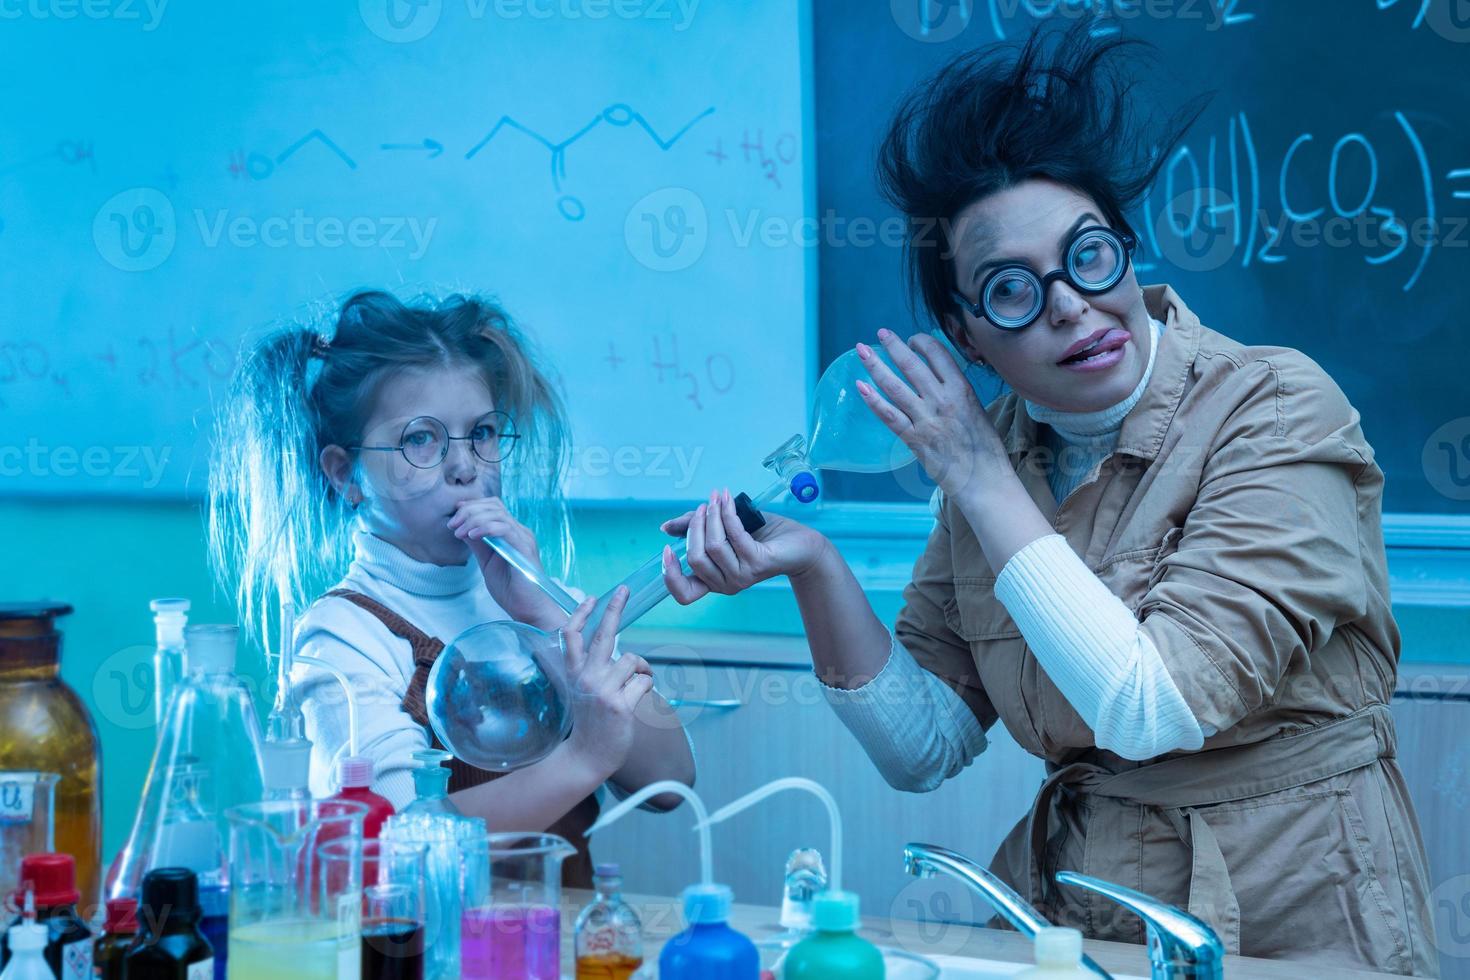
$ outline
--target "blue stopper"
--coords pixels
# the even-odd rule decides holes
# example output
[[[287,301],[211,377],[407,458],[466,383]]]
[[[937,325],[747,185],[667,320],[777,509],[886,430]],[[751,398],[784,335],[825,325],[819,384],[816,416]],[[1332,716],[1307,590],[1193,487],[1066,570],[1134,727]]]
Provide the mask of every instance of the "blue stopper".
[[[794,498],[800,503],[810,503],[819,497],[819,486],[814,474],[808,471],[802,471],[795,475],[790,482],[790,490]]]

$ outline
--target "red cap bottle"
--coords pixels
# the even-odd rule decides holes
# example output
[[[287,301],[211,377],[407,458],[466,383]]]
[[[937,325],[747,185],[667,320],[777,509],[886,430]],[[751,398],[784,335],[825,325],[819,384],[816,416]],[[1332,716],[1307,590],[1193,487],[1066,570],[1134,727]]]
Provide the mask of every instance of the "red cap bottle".
[[[48,927],[48,941],[42,955],[56,976],[92,975],[93,936],[75,907],[81,896],[76,886],[76,864],[71,854],[44,852],[23,857],[20,870],[20,889],[15,895],[15,906],[23,908],[27,889],[33,893],[37,922]],[[8,930],[0,939],[0,970],[9,961]],[[22,920],[18,915],[12,925]]]
[[[339,770],[341,789],[333,798],[364,803],[369,809],[364,817],[363,830],[363,839],[377,839],[385,820],[396,812],[392,804],[385,798],[372,792],[370,788],[374,777],[374,764],[370,758],[359,756],[349,756],[341,760]]]
[[[29,885],[33,891],[37,910],[77,904],[80,899],[80,894],[75,885],[75,862],[72,855],[60,853],[39,853],[23,857],[20,874],[21,886],[16,894],[17,906],[23,901],[25,888]]]
[[[133,898],[115,898],[107,900],[106,907],[105,934],[97,943],[94,950],[94,967],[98,980],[124,980],[123,958],[137,934],[137,900]]]

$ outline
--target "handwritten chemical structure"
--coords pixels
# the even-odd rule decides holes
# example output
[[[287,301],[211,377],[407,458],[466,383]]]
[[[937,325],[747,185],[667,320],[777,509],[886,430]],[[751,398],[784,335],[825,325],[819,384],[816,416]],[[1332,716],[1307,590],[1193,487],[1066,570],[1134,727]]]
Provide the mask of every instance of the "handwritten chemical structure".
[[[54,396],[70,399],[74,397],[73,381],[81,375],[87,383],[129,382],[145,390],[200,390],[228,379],[236,368],[234,350],[223,342],[169,329],[158,334],[133,338],[133,342],[106,340],[93,349],[57,351],[39,341],[18,339],[0,341],[0,407],[5,407],[7,391],[23,387],[43,389]]]
[[[1379,12],[1399,12],[1394,8],[1414,10],[1413,17],[1408,22],[1409,29],[1416,31],[1427,25],[1436,33],[1449,40],[1461,43],[1470,42],[1470,7],[1461,0],[1372,0]]]
[[[1276,158],[1264,159],[1245,111],[1230,116],[1224,141],[1211,134],[1203,162],[1188,145],[1181,147],[1165,167],[1161,184],[1164,206],[1156,214],[1154,192],[1143,201],[1143,227],[1147,253],[1191,272],[1215,269],[1237,259],[1242,267],[1287,262],[1291,246],[1326,245],[1360,250],[1365,264],[1401,268],[1403,292],[1418,284],[1437,247],[1470,248],[1470,216],[1442,213],[1433,165],[1422,137],[1405,111],[1394,111],[1381,132],[1350,132],[1319,140],[1316,132],[1299,132]],[[1415,176],[1413,212],[1396,211],[1385,202],[1384,159],[1402,159]],[[1450,200],[1470,200],[1470,167],[1457,167],[1444,173]],[[1315,189],[1306,192],[1293,188],[1305,178]]]
[[[650,337],[646,363],[653,385],[676,385],[683,397],[698,411],[704,411],[706,398],[724,396],[733,388],[735,381],[735,368],[732,359],[723,352],[708,353],[702,359],[696,358],[692,364],[687,364],[681,357],[677,331]],[[629,363],[629,358],[620,352],[615,341],[609,341],[606,354],[601,358],[612,373],[620,373],[622,366]]]
[[[993,37],[1005,41],[1011,34],[1022,33],[1028,28],[1017,24],[1008,32],[1006,23],[1021,17],[1033,22],[1045,19],[1090,20],[1089,30],[1094,37],[1121,33],[1124,24],[1145,17],[1166,18],[1183,22],[1197,22],[1203,30],[1214,31],[1251,22],[1257,17],[1251,7],[1256,0],[894,0],[893,10],[902,28],[918,39],[928,41],[948,41],[966,31],[983,6]]]
[[[558,138],[545,135],[511,115],[503,115],[462,156],[467,162],[492,149],[493,142],[503,133],[518,133],[542,145],[549,153],[549,170],[558,212],[567,221],[581,221],[586,215],[585,203],[578,197],[564,191],[568,152],[579,140],[603,125],[640,130],[662,152],[670,151],[699,121],[715,112],[713,105],[701,111],[668,136],[662,135],[642,113],[625,103],[615,103],[601,110],[590,120],[569,134]],[[230,154],[228,171],[238,179],[265,180],[295,156],[311,147],[336,159],[348,171],[358,170],[358,162],[323,130],[314,129],[275,155],[238,149]],[[414,142],[379,142],[378,150],[384,153],[401,154],[407,152],[421,154],[424,160],[434,160],[443,155],[446,146],[438,140],[427,137]]]
[[[45,151],[0,166],[0,178],[20,173],[29,168],[48,163],[57,162],[69,167],[85,166],[93,175],[97,173],[96,155],[93,142],[88,139],[76,138],[67,138],[59,140]],[[4,234],[6,222],[3,215],[0,215],[0,234]]]
[[[713,145],[706,150],[706,155],[715,161],[716,165],[721,166],[732,160],[758,168],[763,177],[778,189],[783,188],[783,177],[790,179],[787,171],[798,161],[799,141],[794,131],[773,132],[769,150],[766,141],[766,131],[762,128],[756,128],[753,133],[748,127],[742,132],[740,141],[727,153],[723,137],[717,137]]]

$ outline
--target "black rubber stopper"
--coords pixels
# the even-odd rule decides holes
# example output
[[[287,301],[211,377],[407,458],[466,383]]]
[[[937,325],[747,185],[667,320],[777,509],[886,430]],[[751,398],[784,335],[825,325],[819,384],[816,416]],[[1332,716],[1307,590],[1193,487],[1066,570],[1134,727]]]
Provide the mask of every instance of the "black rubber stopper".
[[[752,534],[765,526],[767,522],[763,515],[753,504],[751,499],[747,493],[741,492],[735,498],[734,502],[737,513],[746,532]]]

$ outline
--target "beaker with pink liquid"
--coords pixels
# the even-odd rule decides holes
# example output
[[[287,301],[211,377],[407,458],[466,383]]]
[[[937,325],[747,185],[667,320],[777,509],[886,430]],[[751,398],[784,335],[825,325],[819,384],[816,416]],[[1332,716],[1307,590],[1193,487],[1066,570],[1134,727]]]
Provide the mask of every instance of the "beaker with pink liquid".
[[[561,980],[561,867],[563,860],[577,852],[565,839],[552,834],[496,833],[481,841],[467,842],[463,851],[461,927],[460,931],[461,973],[463,980],[495,980],[509,976],[529,980]]]

